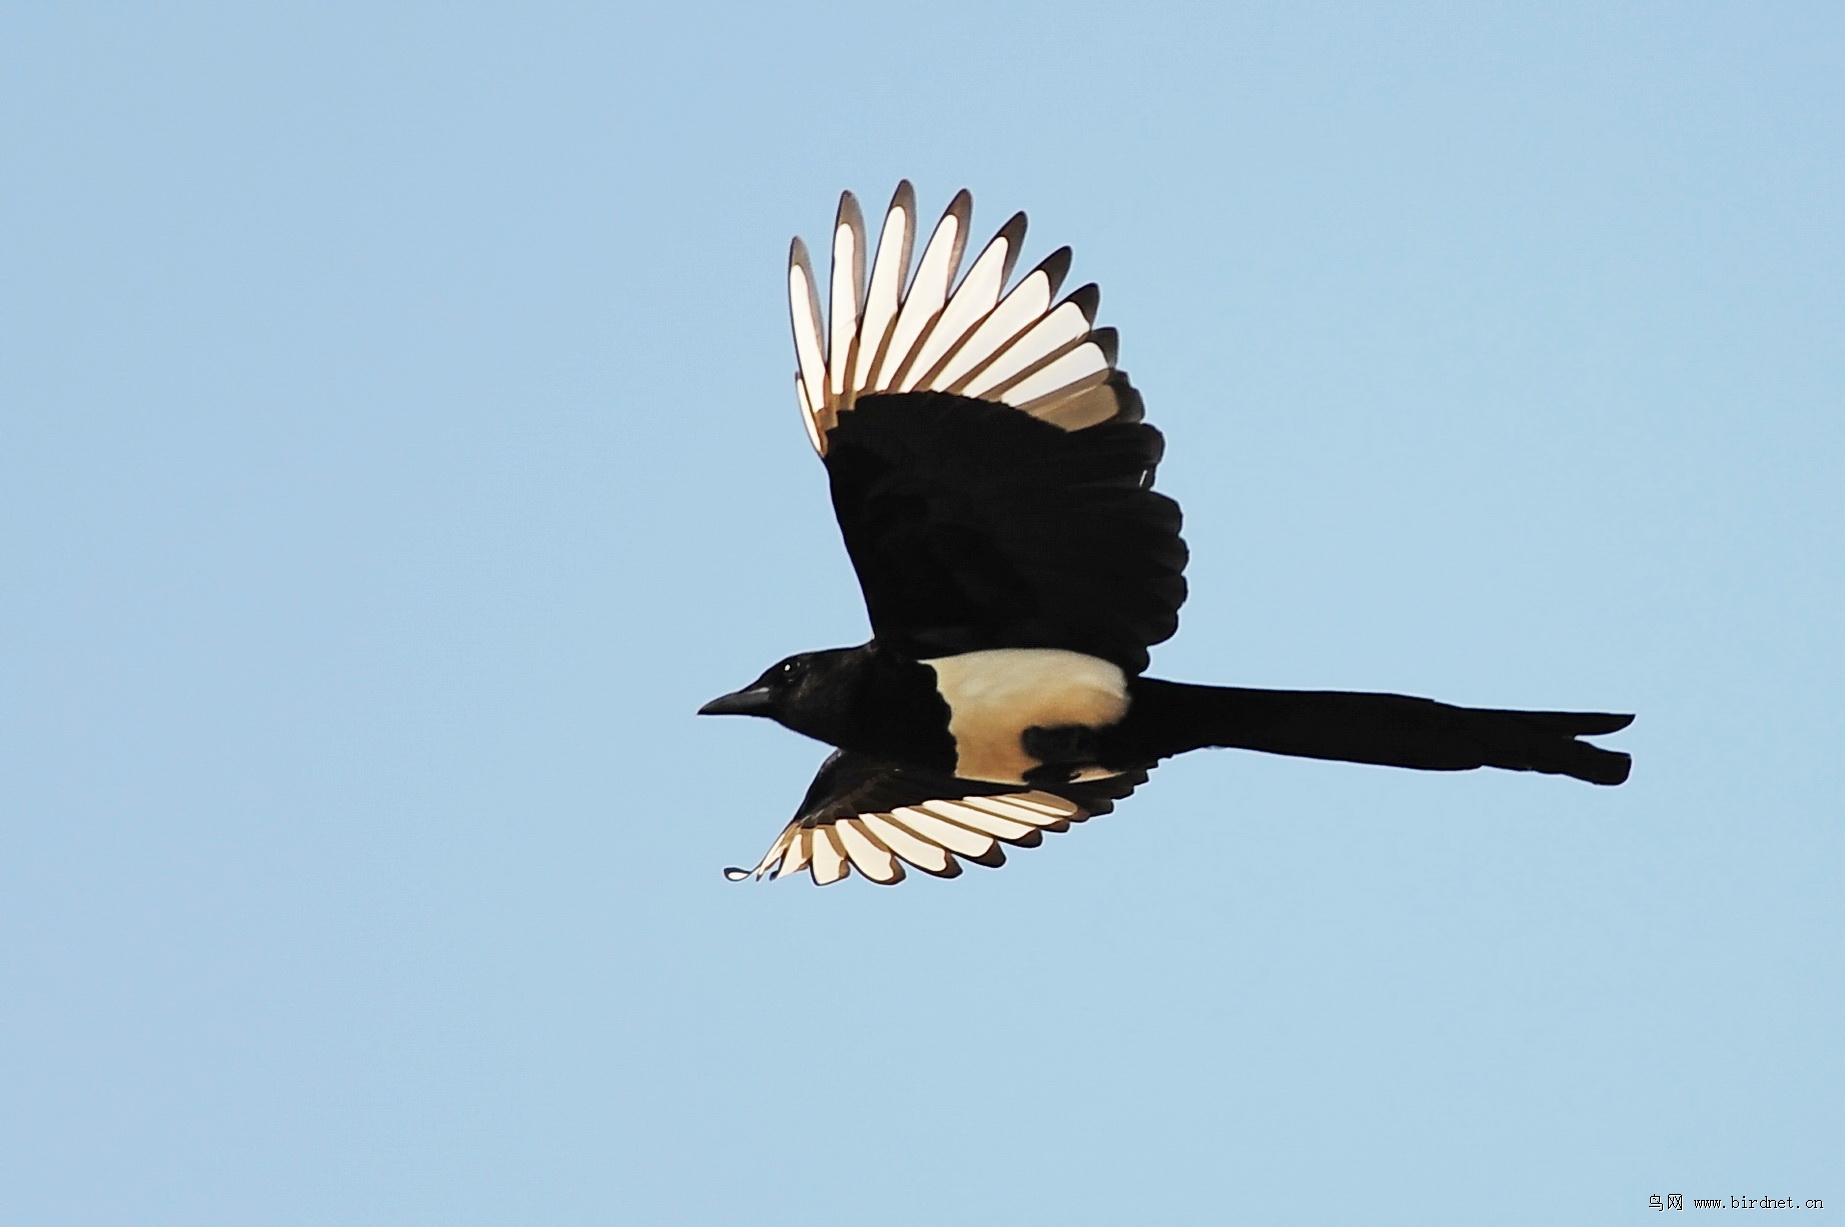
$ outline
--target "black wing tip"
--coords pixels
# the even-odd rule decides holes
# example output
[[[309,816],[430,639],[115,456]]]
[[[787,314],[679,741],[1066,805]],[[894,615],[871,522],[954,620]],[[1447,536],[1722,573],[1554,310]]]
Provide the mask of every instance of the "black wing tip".
[[[961,876],[964,871],[955,854],[944,849],[944,865],[940,870],[918,861],[912,861],[899,857],[899,869],[904,872],[906,866],[932,877],[942,879],[952,879]]]
[[[1117,360],[1119,351],[1119,334],[1116,328],[1109,326],[1092,329],[1087,339],[1098,346],[1111,369]],[[1121,416],[1118,409],[1115,420],[1120,420]]]
[[[855,871],[873,885],[882,888],[894,887],[906,880],[906,872],[905,863],[899,859],[893,857],[894,876],[888,879],[881,879],[872,877],[854,864]]]
[[[962,854],[967,860],[985,867],[996,869],[1004,866],[1006,859],[1004,849],[1001,843],[996,839],[992,846],[985,852],[979,855]]]
[[[722,870],[724,876],[728,881],[737,882],[748,880],[751,876],[753,871],[737,867],[727,867]]]
[[[1092,325],[1100,304],[1101,292],[1099,285],[1094,282],[1089,282],[1068,294],[1062,302],[1076,305],[1088,323]]]
[[[1055,299],[1061,288],[1073,261],[1073,249],[1067,245],[1054,251],[1035,266],[1032,273],[1043,272],[1047,277],[1049,298]]]

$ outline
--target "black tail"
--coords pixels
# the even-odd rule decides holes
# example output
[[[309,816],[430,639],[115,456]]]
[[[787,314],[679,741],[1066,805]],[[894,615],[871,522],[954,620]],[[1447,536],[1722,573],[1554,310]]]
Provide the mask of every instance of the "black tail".
[[[1129,717],[1117,728],[1103,757],[1150,755],[1144,762],[1205,746],[1249,749],[1278,754],[1432,770],[1468,770],[1484,766],[1565,775],[1596,784],[1617,785],[1629,778],[1631,756],[1578,741],[1578,737],[1612,733],[1632,723],[1632,715],[1475,709],[1393,694],[1261,690],[1193,685],[1135,678]]]

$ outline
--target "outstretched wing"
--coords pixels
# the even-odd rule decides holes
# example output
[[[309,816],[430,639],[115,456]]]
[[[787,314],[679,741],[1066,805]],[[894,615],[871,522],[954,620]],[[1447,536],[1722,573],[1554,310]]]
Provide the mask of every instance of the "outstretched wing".
[[[807,868],[816,884],[827,885],[847,877],[854,868],[871,881],[891,886],[905,878],[905,863],[940,878],[960,875],[959,857],[993,868],[1005,863],[1003,844],[1037,847],[1045,831],[1061,832],[1091,816],[1108,812],[1148,777],[1144,771],[1084,783],[1029,790],[960,779],[895,765],[846,751],[836,751],[823,763],[797,813],[754,869],[726,869],[731,880],[785,876]]]
[[[1006,289],[1026,226],[1023,213],[1011,218],[955,284],[972,207],[965,191],[949,205],[909,278],[915,223],[914,195],[906,181],[893,198],[866,282],[865,227],[856,201],[845,193],[835,226],[827,324],[804,244],[795,239],[789,270],[799,402],[810,439],[828,467],[835,507],[877,638],[917,658],[996,648],[1065,648],[1103,657],[1136,674],[1147,666],[1146,648],[1172,635],[1186,590],[1178,505],[1149,489],[1164,443],[1142,420],[1141,399],[1116,365],[1116,333],[1092,327],[1100,292],[1092,284],[1057,299],[1071,253],[1061,248]]]

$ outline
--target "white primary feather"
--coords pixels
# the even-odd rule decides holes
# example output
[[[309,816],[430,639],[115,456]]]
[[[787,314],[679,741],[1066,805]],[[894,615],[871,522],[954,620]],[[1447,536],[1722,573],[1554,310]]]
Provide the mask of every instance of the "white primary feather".
[[[1053,301],[1069,257],[1065,248],[1007,288],[1026,229],[1024,213],[1015,215],[991,240],[956,284],[971,221],[972,195],[958,192],[940,218],[911,274],[917,217],[913,187],[903,180],[887,209],[867,279],[868,232],[855,196],[843,193],[829,246],[832,259],[823,320],[820,289],[805,245],[797,238],[791,247],[788,282],[797,363],[796,394],[811,444],[824,457],[828,432],[861,396],[890,392],[947,391],[1011,405],[1067,430],[1080,429],[1107,420],[1121,408],[1107,379],[1114,368],[1114,344],[1092,343],[1096,291],[1092,285],[1058,302]]]
[[[754,869],[727,869],[724,875],[734,881],[767,876],[780,879],[807,869],[817,885],[841,881],[855,870],[873,882],[892,886],[905,879],[905,863],[936,876],[953,877],[962,872],[956,856],[979,858],[989,856],[998,841],[1033,846],[1045,832],[1061,832],[1091,816],[1088,811],[1062,797],[1039,791],[930,800],[888,811],[872,811],[805,825],[801,818],[789,823]]]

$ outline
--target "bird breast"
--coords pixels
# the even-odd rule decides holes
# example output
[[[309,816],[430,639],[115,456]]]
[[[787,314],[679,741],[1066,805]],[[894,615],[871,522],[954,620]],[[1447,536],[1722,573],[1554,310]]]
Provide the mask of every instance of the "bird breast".
[[[1024,750],[1021,738],[1027,728],[1079,725],[1100,729],[1123,719],[1129,704],[1126,673],[1112,662],[1062,649],[994,649],[924,660],[934,670],[938,692],[950,711],[949,730],[955,744],[957,777],[1000,783],[1023,783],[1029,770],[1042,764]],[[1110,773],[1085,771],[1083,778]]]

